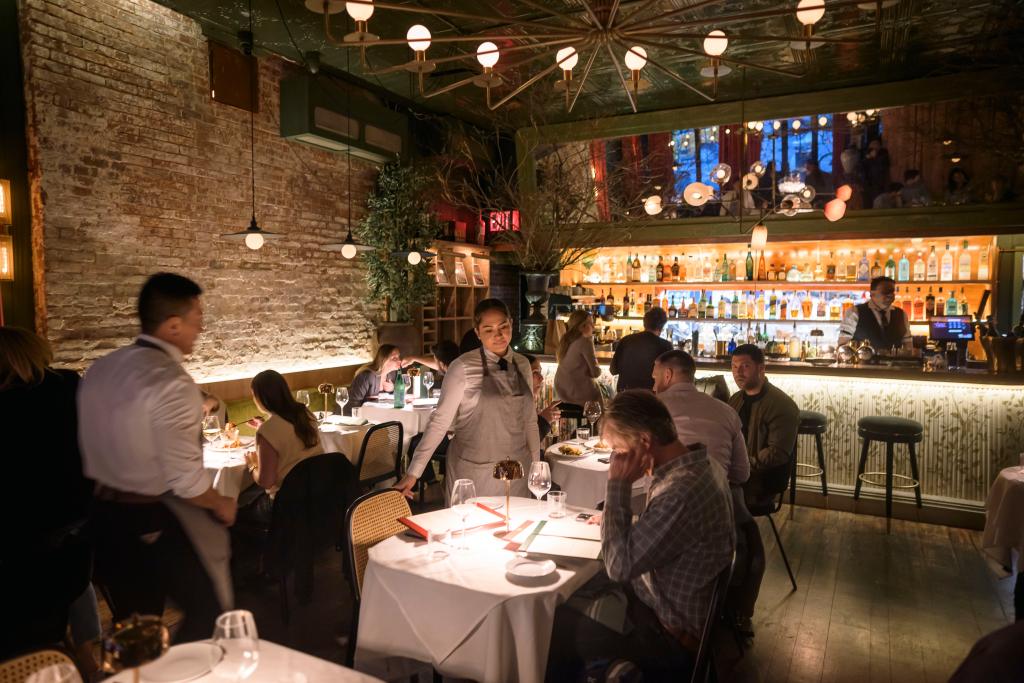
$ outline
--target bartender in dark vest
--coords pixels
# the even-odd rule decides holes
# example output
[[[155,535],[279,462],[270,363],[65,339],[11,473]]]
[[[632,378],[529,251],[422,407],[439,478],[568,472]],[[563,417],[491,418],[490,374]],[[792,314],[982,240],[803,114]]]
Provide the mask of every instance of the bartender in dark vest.
[[[841,322],[838,340],[840,345],[856,340],[868,341],[876,351],[880,351],[902,347],[906,349],[912,348],[912,337],[906,315],[901,308],[893,307],[895,296],[895,281],[888,277],[876,277],[871,280],[869,300],[850,309]]]

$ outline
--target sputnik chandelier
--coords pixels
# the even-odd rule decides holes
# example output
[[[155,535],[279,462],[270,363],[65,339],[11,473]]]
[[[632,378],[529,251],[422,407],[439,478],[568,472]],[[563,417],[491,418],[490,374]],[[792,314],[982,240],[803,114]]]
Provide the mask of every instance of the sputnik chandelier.
[[[407,71],[417,75],[420,94],[428,99],[470,84],[484,89],[489,110],[496,110],[557,70],[556,90],[564,93],[566,110],[571,112],[599,56],[611,63],[635,113],[639,93],[651,85],[641,75],[650,66],[709,102],[717,97],[718,81],[737,66],[800,79],[804,73],[725,55],[732,42],[783,43],[795,50],[810,50],[827,43],[861,43],[866,39],[815,35],[814,28],[828,9],[855,6],[880,13],[892,0],[804,0],[784,2],[774,8],[697,18],[682,18],[699,8],[724,4],[725,0],[699,0],[686,8],[659,10],[659,0],[645,0],[623,9],[619,0],[578,0],[584,11],[573,13],[547,7],[550,1],[518,0],[521,4],[544,13],[543,19],[519,19],[494,13],[487,15],[449,9],[441,2],[433,2],[434,7],[369,0],[305,0],[307,9],[323,15],[325,37],[336,46],[358,48],[365,68],[368,47],[408,45],[413,57],[406,63],[367,72],[371,75]],[[370,32],[370,20],[376,9],[501,24],[512,33],[434,36],[423,24],[412,24],[404,38],[382,38]],[[482,71],[428,93],[423,78],[442,64],[476,59]],[[761,22],[771,17],[793,15],[802,27],[802,35],[769,35],[722,28],[745,22]],[[710,95],[655,57],[667,53],[707,59],[698,74],[712,81]],[[492,102],[492,90],[513,86],[509,78],[514,69],[547,57],[549,64]],[[331,31],[331,16],[345,11],[354,20],[356,30],[340,38]],[[436,58],[427,55],[431,45],[440,43],[469,44],[458,54]],[[581,78],[575,80],[573,74],[582,57],[585,61]],[[502,59],[504,70],[495,71]],[[696,46],[687,46],[686,41],[696,41]]]

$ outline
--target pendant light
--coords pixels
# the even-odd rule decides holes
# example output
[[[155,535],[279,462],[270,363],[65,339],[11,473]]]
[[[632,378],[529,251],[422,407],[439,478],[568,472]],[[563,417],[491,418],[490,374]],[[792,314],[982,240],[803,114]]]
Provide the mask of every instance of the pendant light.
[[[350,260],[360,253],[374,250],[374,248],[357,242],[353,239],[351,228],[352,220],[352,192],[351,143],[346,149],[347,199],[348,206],[347,221],[347,235],[343,243],[329,243],[323,247],[328,251],[340,251],[343,258]],[[351,89],[351,84],[347,84],[346,91],[346,119],[351,121]],[[346,72],[350,74],[350,52],[346,51]]]
[[[220,235],[224,239],[244,242],[245,246],[252,250],[259,250],[267,240],[282,238],[281,234],[264,230],[258,226],[255,214],[255,116],[256,102],[250,101],[251,202],[251,220],[249,225],[245,230]],[[254,62],[252,58],[253,50],[253,36],[252,1],[249,0],[249,30],[240,34],[244,53],[249,59],[250,69]],[[258,61],[256,65],[258,75]],[[253,91],[249,91],[251,96]]]

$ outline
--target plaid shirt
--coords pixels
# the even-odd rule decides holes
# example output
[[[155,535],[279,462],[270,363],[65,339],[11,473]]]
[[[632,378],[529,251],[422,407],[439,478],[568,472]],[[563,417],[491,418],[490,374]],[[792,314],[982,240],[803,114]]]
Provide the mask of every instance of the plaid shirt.
[[[611,580],[630,583],[638,597],[656,613],[665,628],[675,634],[685,633],[697,638],[701,634],[716,576],[732,561],[736,540],[731,498],[724,473],[712,465],[702,444],[693,444],[687,452],[653,471],[648,505],[634,525],[630,506],[631,483],[609,479],[603,519],[602,550],[607,573]]]

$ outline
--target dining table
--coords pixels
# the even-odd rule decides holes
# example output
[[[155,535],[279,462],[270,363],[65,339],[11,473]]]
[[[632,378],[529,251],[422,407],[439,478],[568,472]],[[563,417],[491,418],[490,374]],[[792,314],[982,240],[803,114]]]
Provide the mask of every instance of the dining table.
[[[1016,551],[1019,557],[1024,556],[1024,466],[1013,466],[1002,469],[991,486],[985,503],[986,517],[982,539],[983,551],[1009,573],[1012,567],[1012,551]]]
[[[377,401],[366,402],[358,408],[360,417],[376,423],[391,421],[397,421],[402,423],[404,436],[407,440],[418,434],[424,432],[429,424],[432,413],[439,399],[423,399],[407,400],[402,408],[395,408],[391,398],[384,398]]]
[[[433,512],[432,525],[442,524],[454,530],[440,558],[436,557],[437,542],[430,544],[408,533],[395,535],[371,547],[362,584],[355,665],[359,670],[390,679],[409,669],[410,660],[429,664],[443,676],[490,682],[543,681],[555,609],[601,569],[601,560],[582,557],[531,555],[525,558],[516,545],[495,535],[493,525],[479,527],[466,534],[464,550],[454,511]],[[548,502],[512,496],[508,526],[521,532],[548,519]],[[554,562],[549,574],[531,580],[518,577],[511,563],[546,557]],[[504,498],[486,499],[495,512],[499,530],[503,528]],[[570,505],[562,524],[578,523],[575,516],[586,508]],[[437,520],[447,513],[451,518]]]
[[[590,508],[597,507],[599,503],[605,500],[610,463],[611,449],[598,447],[605,445],[595,438],[585,441],[574,439],[553,443],[545,451],[545,460],[549,463],[552,481],[567,493],[568,502]],[[633,485],[633,509],[637,511],[637,499],[643,499],[646,493],[647,477],[643,477]]]

